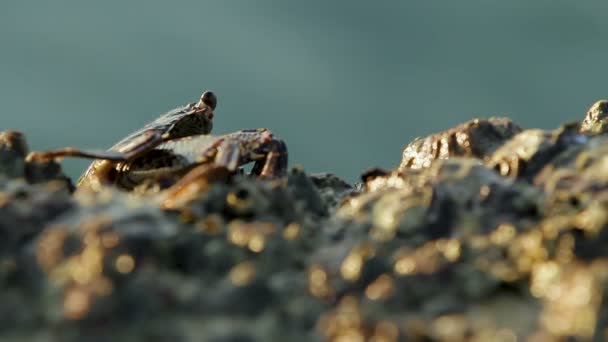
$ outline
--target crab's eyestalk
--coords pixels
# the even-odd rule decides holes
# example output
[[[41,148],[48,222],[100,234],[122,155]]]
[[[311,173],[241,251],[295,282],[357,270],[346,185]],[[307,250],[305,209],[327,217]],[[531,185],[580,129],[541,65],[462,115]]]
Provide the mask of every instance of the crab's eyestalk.
[[[183,110],[175,114],[176,119],[173,119],[171,128],[164,133],[163,137],[165,141],[194,135],[209,134],[212,130],[213,126],[214,110],[217,104],[217,97],[212,91],[205,91],[201,96],[200,100],[196,103],[187,105]]]
[[[217,105],[217,98],[215,94],[211,91],[207,90],[201,96],[200,100],[199,105],[204,104],[210,107],[211,109],[215,110],[215,109]]]

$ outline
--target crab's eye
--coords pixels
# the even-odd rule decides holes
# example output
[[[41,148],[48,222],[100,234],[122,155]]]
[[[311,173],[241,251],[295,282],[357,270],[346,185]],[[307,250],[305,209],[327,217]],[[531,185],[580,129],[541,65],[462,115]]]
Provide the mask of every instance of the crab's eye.
[[[217,104],[217,98],[215,94],[211,91],[205,91],[201,96],[201,101],[213,109],[215,109]]]

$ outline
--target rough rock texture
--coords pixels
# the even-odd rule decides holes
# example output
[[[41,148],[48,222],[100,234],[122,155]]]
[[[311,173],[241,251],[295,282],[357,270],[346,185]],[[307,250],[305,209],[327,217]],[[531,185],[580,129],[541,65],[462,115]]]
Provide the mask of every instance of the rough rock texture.
[[[453,157],[473,157],[483,159],[487,158],[492,152],[506,141],[522,130],[508,118],[493,117],[488,119],[474,119],[442,132],[436,133],[424,138],[417,138],[408,144],[404,150],[399,170],[427,168],[436,160],[445,159]]]
[[[27,145],[19,132],[0,133],[0,339],[10,341],[316,341],[605,341],[608,337],[608,139],[591,121],[604,119],[597,114],[579,125],[567,125],[554,131],[522,130],[506,119],[477,120],[413,143],[407,147],[429,145],[415,156],[419,167],[407,162],[395,171],[372,170],[364,175],[364,183],[353,187],[332,174],[309,174],[294,168],[285,179],[259,180],[241,174],[213,185],[194,199],[162,211],[160,195],[129,193],[110,188],[97,192],[74,190],[56,163],[26,163]]]
[[[601,100],[594,103],[588,111],[586,116],[581,125],[581,132],[598,133],[604,133],[608,128],[607,124],[608,114],[608,100]]]

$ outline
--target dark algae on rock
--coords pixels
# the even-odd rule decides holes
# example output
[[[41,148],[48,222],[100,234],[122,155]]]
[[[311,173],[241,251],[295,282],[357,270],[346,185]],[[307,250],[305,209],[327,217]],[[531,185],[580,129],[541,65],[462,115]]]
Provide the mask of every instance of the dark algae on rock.
[[[595,104],[581,123],[568,124],[551,131],[523,129],[506,118],[477,119],[412,142],[406,147],[400,164],[395,170],[371,170],[363,174],[363,182],[352,186],[331,173],[307,174],[301,167],[286,170],[287,146],[273,141],[251,175],[241,170],[231,155],[257,159],[257,154],[222,148],[221,156],[175,173],[160,161],[146,162],[146,176],[133,188],[104,184],[74,188],[57,163],[45,153],[30,155],[24,135],[14,131],[0,132],[0,340],[13,341],[503,341],[606,341],[608,334],[608,137],[604,134],[605,100]],[[176,143],[169,136],[144,147],[145,160],[168,157],[155,151]],[[209,133],[211,116],[207,115],[204,132]],[[115,151],[96,155],[116,157]]]

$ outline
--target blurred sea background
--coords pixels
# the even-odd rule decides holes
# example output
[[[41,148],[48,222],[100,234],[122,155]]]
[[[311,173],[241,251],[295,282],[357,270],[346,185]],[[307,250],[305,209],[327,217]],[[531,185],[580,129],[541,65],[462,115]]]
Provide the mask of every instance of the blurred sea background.
[[[288,143],[291,165],[301,164],[308,172],[333,172],[353,182],[366,167],[393,168],[400,162],[402,148],[414,138],[445,129],[472,118],[505,115],[526,128],[554,128],[565,122],[583,119],[586,109],[597,99],[607,98],[606,73],[608,62],[608,0],[540,0],[378,1],[282,1],[276,0],[210,1],[190,0],[166,1],[65,1],[2,0],[0,7],[0,130],[13,129],[26,133],[31,149],[50,149],[69,145],[103,149],[167,110],[197,100],[203,90],[214,89],[219,99],[214,128],[215,135],[246,128],[268,127]],[[63,163],[70,176],[77,177],[89,162],[69,160]]]

